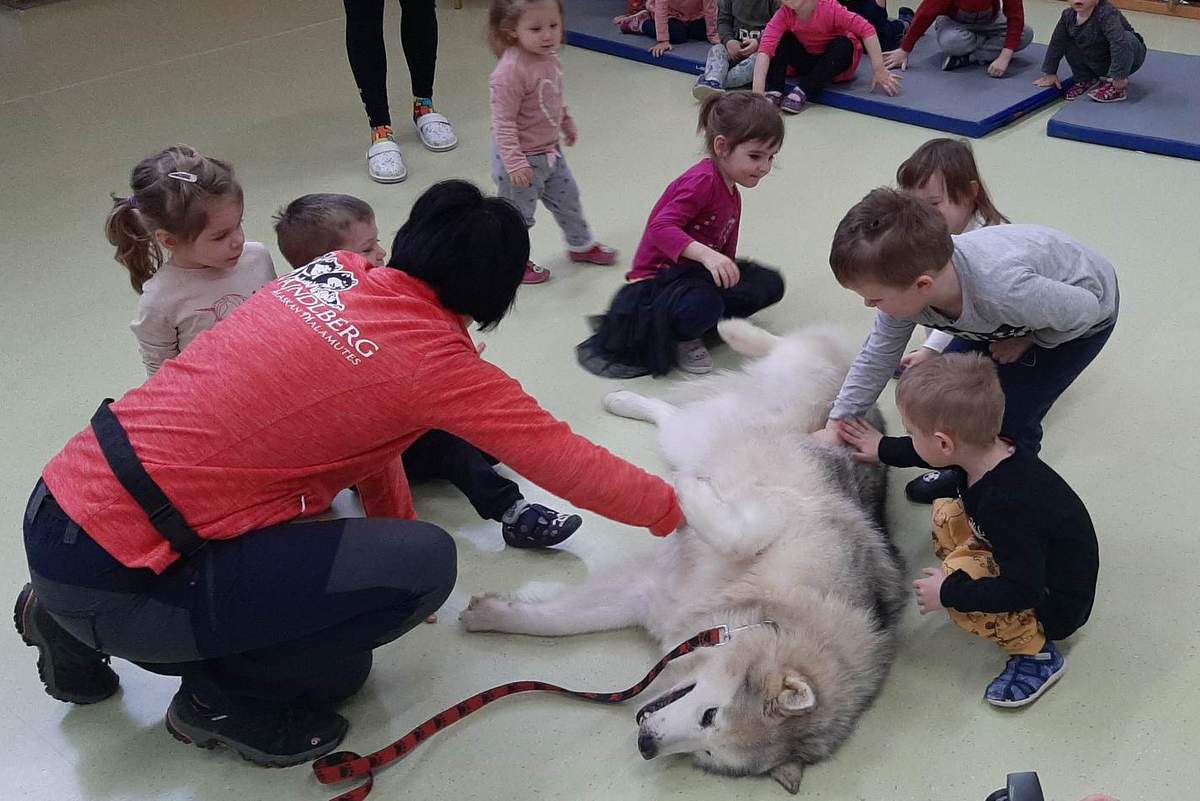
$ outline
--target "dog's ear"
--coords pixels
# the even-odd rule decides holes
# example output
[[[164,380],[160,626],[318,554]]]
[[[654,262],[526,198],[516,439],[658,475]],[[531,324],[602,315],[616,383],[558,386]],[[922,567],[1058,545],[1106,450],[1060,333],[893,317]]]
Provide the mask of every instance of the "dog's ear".
[[[791,794],[798,794],[804,771],[804,763],[797,761],[790,761],[779,765],[771,771],[770,775]]]
[[[815,691],[802,675],[790,670],[784,677],[782,689],[775,703],[776,710],[785,715],[792,715],[803,714],[816,706],[817,700]]]

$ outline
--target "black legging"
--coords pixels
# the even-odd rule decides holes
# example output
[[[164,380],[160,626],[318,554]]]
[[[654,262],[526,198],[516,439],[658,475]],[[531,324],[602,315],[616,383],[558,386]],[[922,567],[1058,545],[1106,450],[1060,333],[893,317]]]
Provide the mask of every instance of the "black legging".
[[[385,0],[344,0],[346,16],[346,45],[349,62],[372,128],[391,124],[386,84],[387,68],[383,21]],[[401,41],[410,74],[413,97],[431,98],[433,94],[438,42],[438,29],[434,0],[399,0],[401,8]]]
[[[776,54],[771,60],[766,81],[766,90],[784,92],[788,66],[796,69],[796,82],[807,95],[814,95],[831,83],[835,77],[848,69],[853,62],[854,47],[847,37],[838,37],[829,42],[824,52],[816,54],[809,53],[798,39],[791,32],[785,32],[779,41]]]
[[[50,613],[76,638],[99,651],[131,661],[152,672],[180,676],[188,690],[202,699],[336,700],[354,693],[366,680],[372,664],[371,650],[398,638],[436,611],[449,595],[456,578],[455,546],[450,536],[432,524],[403,519],[369,518],[280,524],[231,539],[210,541],[199,551],[170,565],[162,574],[121,565],[63,512],[39,486],[28,505],[24,523],[24,540],[33,586]]]

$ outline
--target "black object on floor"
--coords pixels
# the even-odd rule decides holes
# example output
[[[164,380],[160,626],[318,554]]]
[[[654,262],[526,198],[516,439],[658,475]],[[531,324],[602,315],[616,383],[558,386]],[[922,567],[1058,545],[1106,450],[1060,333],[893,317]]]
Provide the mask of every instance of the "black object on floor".
[[[1006,787],[995,791],[987,797],[986,801],[1045,801],[1038,776],[1036,772],[1010,773],[1007,778]]]

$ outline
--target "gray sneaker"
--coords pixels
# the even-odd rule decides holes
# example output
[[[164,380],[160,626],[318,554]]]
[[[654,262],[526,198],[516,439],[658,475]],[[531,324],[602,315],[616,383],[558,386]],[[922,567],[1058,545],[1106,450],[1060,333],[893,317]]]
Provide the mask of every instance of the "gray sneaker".
[[[701,339],[678,342],[676,354],[677,363],[680,369],[686,372],[694,374],[707,374],[713,369],[713,361],[711,355]]]

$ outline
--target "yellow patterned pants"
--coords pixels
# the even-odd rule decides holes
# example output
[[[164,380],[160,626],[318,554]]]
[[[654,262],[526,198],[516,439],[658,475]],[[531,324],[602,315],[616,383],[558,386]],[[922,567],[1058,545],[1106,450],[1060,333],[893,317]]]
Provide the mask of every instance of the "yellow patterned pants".
[[[973,579],[998,576],[999,570],[988,544],[975,537],[960,499],[939,499],[934,502],[932,536],[936,556],[941,560],[945,576],[961,569]],[[1011,655],[1034,655],[1045,646],[1046,638],[1033,609],[1004,613],[964,612],[948,609],[949,614],[954,623],[968,632],[994,642]]]

